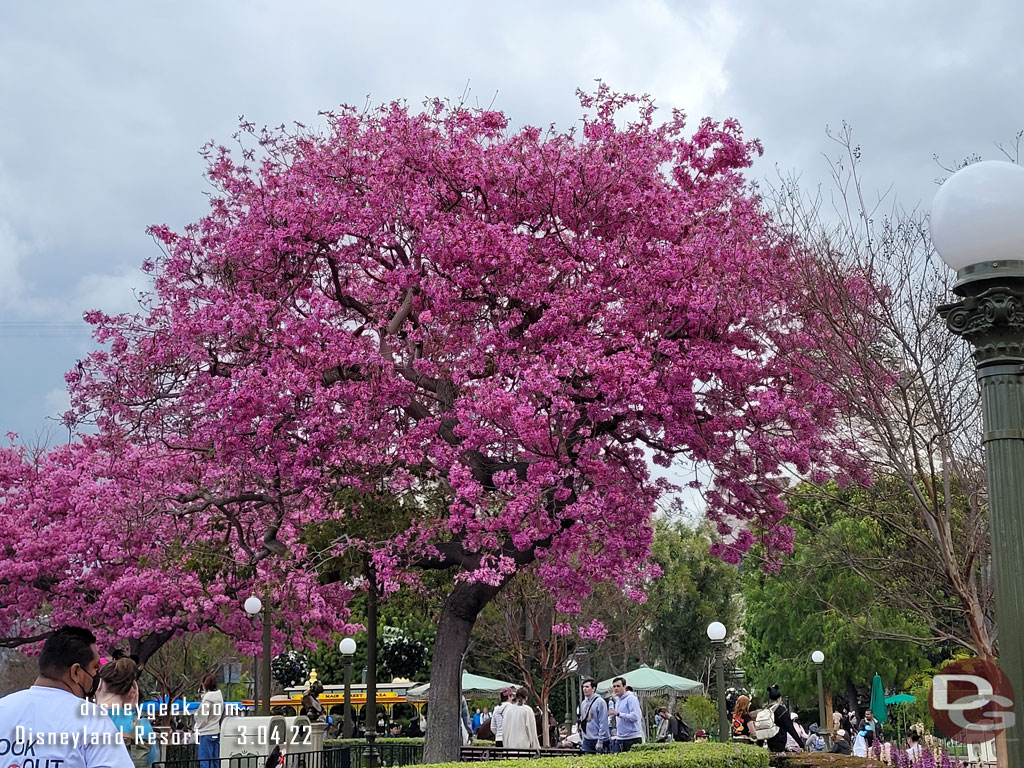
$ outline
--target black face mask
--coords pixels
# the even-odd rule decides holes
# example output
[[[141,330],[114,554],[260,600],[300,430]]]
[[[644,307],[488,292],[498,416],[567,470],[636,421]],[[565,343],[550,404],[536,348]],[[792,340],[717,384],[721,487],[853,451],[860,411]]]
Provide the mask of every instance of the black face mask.
[[[87,699],[93,698],[97,693],[100,680],[98,669],[95,675],[90,675],[91,679],[91,686],[87,691],[83,688],[84,697]],[[83,667],[80,668],[88,675],[91,674]]]

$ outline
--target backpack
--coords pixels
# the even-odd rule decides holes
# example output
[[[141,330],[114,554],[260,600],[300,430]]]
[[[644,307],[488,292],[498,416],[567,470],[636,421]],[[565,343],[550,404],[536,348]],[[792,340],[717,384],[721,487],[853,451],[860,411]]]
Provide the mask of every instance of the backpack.
[[[779,733],[779,728],[775,721],[775,714],[782,703],[777,703],[768,707],[759,710],[754,721],[754,728],[755,738],[759,741],[769,740]]]

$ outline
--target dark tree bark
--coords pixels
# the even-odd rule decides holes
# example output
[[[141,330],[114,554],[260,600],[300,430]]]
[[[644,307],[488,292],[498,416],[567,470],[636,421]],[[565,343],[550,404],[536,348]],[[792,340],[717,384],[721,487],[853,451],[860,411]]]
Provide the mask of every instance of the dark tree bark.
[[[504,585],[496,586],[478,583],[459,583],[445,600],[438,627],[432,660],[427,714],[428,722],[423,762],[427,764],[458,761],[461,743],[461,731],[459,725],[462,663],[476,619],[486,604],[498,594]]]

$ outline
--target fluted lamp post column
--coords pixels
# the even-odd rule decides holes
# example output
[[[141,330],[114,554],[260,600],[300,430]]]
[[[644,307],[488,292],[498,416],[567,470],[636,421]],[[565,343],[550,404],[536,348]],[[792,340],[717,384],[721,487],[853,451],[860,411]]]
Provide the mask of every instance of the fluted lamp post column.
[[[999,665],[1012,685],[1016,697],[1024,696],[1024,168],[1009,162],[986,161],[970,165],[953,174],[936,193],[931,212],[931,240],[945,263],[958,273],[953,290],[960,300],[937,308],[950,330],[972,345],[981,395],[990,523],[996,616],[999,630]],[[1005,733],[1009,768],[1024,768],[1024,725],[1018,709],[1016,721]]]
[[[826,712],[823,679],[823,664],[825,657],[823,652],[819,650],[814,650],[811,655],[811,659],[815,666],[816,672],[818,694],[819,716],[819,729],[824,738],[828,738],[830,731],[829,725],[826,721]]]
[[[353,735],[353,721],[351,698],[351,679],[353,654],[356,650],[356,641],[349,636],[341,640],[339,644],[339,650],[343,657],[344,669],[343,681],[344,685],[343,720],[343,738],[350,739]]]
[[[717,691],[719,718],[719,741],[725,744],[729,739],[729,721],[725,696],[724,667],[724,642],[727,632],[726,627],[721,622],[715,621],[708,625],[707,634],[712,644],[715,657],[716,685]]]
[[[254,691],[255,704],[258,704],[259,714],[264,715],[270,715],[271,668],[271,622],[269,600],[268,598],[266,607],[258,596],[250,596],[245,601],[243,605],[245,612],[253,617],[262,613],[262,656],[260,662],[258,693],[262,695],[262,699],[257,698]]]

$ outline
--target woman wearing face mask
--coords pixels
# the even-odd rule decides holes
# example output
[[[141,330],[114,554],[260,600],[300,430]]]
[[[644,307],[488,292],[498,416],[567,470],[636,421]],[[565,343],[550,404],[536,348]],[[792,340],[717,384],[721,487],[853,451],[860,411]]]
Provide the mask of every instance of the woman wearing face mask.
[[[96,703],[103,707],[123,735],[134,765],[138,768],[148,768],[158,759],[159,753],[151,723],[141,716],[138,704],[139,694],[137,681],[140,669],[132,659],[123,657],[103,665],[99,672],[100,683],[96,696]]]

